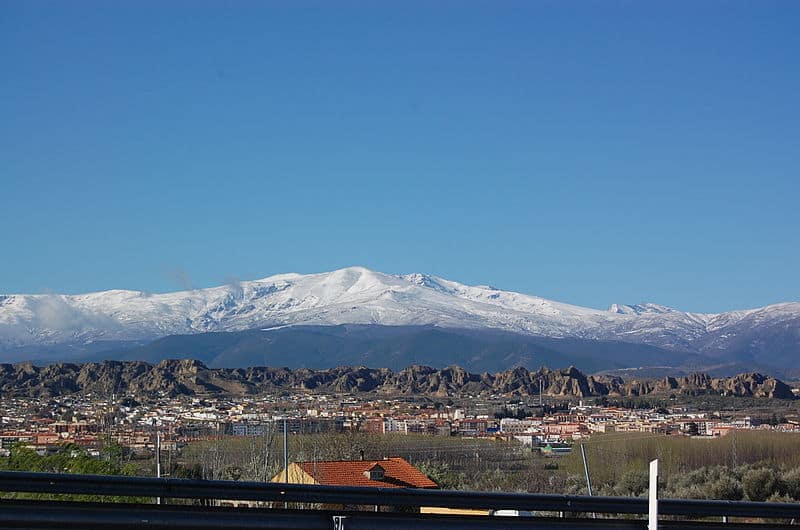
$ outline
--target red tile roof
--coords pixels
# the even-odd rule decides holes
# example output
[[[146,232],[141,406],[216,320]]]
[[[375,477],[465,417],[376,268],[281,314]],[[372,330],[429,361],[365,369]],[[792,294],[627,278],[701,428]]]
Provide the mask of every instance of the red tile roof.
[[[317,483],[324,485],[377,487],[390,488],[438,488],[437,484],[403,458],[399,457],[392,457],[381,460],[335,461],[300,462],[296,463],[303,471],[314,478]],[[371,480],[365,472],[377,465],[384,470],[384,480]]]

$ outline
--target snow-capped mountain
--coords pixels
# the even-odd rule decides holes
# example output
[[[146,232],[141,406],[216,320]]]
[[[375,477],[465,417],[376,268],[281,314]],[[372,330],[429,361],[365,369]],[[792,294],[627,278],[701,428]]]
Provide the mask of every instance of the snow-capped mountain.
[[[731,350],[757,352],[770,345],[770,337],[778,332],[785,355],[800,357],[800,303],[786,303],[751,310],[714,314],[689,313],[654,304],[614,305],[608,310],[590,309],[485,286],[470,286],[425,274],[389,275],[356,266],[331,272],[305,275],[285,274],[218,287],[162,294],[117,290],[77,295],[0,295],[0,349],[101,341],[149,340],[170,335],[243,330],[302,324],[311,325],[368,324],[398,326],[433,325],[448,328],[489,328],[542,337],[611,341],[650,345],[671,350],[720,356]]]

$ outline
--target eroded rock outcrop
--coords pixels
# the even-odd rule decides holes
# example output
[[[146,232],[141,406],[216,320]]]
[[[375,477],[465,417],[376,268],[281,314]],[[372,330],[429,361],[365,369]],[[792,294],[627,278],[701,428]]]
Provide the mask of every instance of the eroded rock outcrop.
[[[730,378],[712,378],[704,374],[693,374],[683,377],[667,377],[660,379],[624,381],[621,377],[603,375],[587,376],[575,367],[553,370],[544,367],[534,371],[519,367],[496,373],[472,373],[456,366],[439,369],[415,364],[397,372],[360,366],[321,370],[254,367],[243,369],[212,369],[198,360],[163,360],[158,363],[111,361],[84,364],[62,363],[39,367],[30,363],[0,364],[0,394],[7,396],[47,397],[77,393],[105,396],[126,394],[143,395],[244,395],[285,390],[345,393],[375,392],[385,394],[426,395],[436,396],[479,395],[536,396],[542,391],[548,396],[580,397],[604,396],[693,395],[709,394],[788,399],[793,398],[792,389],[780,380],[758,373],[741,374]]]

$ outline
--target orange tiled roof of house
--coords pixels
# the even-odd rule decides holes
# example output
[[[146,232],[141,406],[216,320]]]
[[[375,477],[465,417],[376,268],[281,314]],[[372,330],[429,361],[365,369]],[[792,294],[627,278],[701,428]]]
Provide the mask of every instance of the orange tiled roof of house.
[[[356,486],[394,488],[438,488],[437,484],[403,458],[399,457],[392,457],[380,460],[334,461],[296,462],[299,467],[319,484],[341,486]]]

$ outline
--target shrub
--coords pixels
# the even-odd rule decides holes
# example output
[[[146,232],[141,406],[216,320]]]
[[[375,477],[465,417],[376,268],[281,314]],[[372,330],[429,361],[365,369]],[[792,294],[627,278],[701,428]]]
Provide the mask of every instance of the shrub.
[[[743,497],[743,487],[739,482],[730,477],[721,477],[706,486],[706,491],[708,499],[725,500],[741,500]]]
[[[649,478],[648,473],[640,470],[627,470],[621,477],[617,487],[618,491],[623,495],[638,496],[646,492],[649,486]]]
[[[776,473],[771,469],[765,468],[751,470],[744,474],[742,481],[742,485],[744,493],[749,500],[756,501],[764,501],[776,492],[778,484]]]
[[[785,473],[784,473],[781,480],[785,494],[795,500],[800,502],[800,468],[795,468]]]

